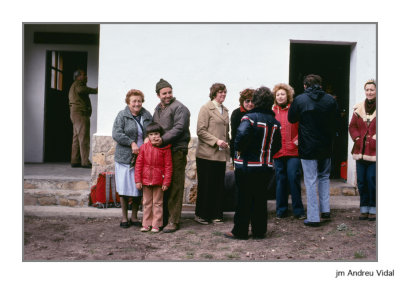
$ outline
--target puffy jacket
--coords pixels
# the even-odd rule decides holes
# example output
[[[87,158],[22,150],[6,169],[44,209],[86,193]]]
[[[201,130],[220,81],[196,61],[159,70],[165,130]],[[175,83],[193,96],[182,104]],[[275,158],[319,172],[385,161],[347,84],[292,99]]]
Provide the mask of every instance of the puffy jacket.
[[[135,168],[135,182],[150,186],[157,185],[165,185],[168,187],[170,186],[172,177],[172,165],[171,144],[161,148],[153,146],[151,142],[147,142],[140,147],[139,154],[136,161]]]
[[[365,111],[365,101],[354,106],[354,110],[352,118],[349,127],[349,132],[354,144],[352,151],[353,157],[356,160],[376,161],[376,109],[372,115],[367,115]]]
[[[281,125],[281,133],[282,143],[281,141],[282,146],[280,150],[275,154],[273,158],[277,158],[289,156],[296,157],[298,156],[298,123],[291,124],[288,120],[288,111],[290,107],[290,103],[287,106],[283,108],[277,105],[273,105],[273,110],[275,114],[275,119],[279,121]]]
[[[298,134],[299,142],[298,150],[300,158],[312,160],[329,158],[332,156],[333,142],[337,129],[338,122],[340,118],[336,101],[332,96],[324,92],[319,85],[314,85],[306,89],[304,93],[297,96],[289,108],[288,117],[289,122],[294,123],[299,122],[299,130]]]
[[[262,171],[267,169],[273,167],[272,157],[278,152],[281,147],[281,139],[280,124],[274,117],[274,112],[270,110],[253,109],[243,116],[240,124],[237,130],[235,141],[236,156],[234,160],[236,170],[237,169],[242,168],[246,168],[250,171]]]

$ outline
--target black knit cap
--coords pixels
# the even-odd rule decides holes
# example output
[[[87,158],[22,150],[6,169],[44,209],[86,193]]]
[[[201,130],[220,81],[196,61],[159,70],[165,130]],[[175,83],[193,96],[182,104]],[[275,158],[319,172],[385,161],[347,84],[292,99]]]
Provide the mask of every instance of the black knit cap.
[[[161,78],[157,84],[156,85],[156,93],[158,94],[161,89],[168,87],[172,89],[172,86],[165,80]]]

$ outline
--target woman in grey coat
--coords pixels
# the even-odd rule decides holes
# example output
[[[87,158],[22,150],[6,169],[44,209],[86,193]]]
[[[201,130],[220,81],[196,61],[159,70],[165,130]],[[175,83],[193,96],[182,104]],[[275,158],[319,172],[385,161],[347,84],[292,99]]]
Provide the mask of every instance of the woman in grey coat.
[[[144,94],[139,90],[131,89],[126,95],[125,101],[127,105],[124,110],[119,112],[114,122],[112,133],[112,137],[117,143],[115,153],[115,169],[116,189],[120,196],[122,212],[122,220],[120,224],[121,228],[127,228],[131,225],[139,226],[141,225],[137,217],[138,210],[141,200],[142,193],[135,187],[134,172],[134,161],[144,140],[146,127],[152,120],[152,116],[142,105],[144,101]],[[128,204],[129,198],[132,198],[132,212],[131,219],[128,221]]]

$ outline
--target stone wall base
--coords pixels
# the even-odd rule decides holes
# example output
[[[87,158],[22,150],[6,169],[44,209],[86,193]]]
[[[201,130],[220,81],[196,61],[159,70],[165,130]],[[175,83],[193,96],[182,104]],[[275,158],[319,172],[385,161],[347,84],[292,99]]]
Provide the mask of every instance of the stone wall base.
[[[104,171],[108,171],[115,172],[114,159],[114,155],[115,151],[116,143],[111,136],[97,135],[93,135],[92,146],[92,170],[91,179],[92,185],[96,183],[97,178],[99,174]],[[185,177],[185,185],[183,201],[184,204],[195,204],[197,193],[197,181],[196,160],[195,153],[197,145],[197,137],[193,137],[188,146],[188,150],[186,170]]]

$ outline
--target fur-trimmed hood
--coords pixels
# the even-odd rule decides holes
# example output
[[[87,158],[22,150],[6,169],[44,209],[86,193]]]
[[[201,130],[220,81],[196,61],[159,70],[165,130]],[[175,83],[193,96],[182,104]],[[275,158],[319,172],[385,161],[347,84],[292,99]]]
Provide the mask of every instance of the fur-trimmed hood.
[[[365,101],[362,101],[354,106],[353,109],[354,113],[355,113],[360,117],[362,118],[365,123],[367,120],[372,121],[375,117],[376,119],[376,110],[370,115],[366,114],[365,105]]]

